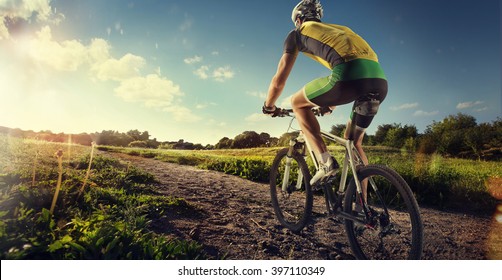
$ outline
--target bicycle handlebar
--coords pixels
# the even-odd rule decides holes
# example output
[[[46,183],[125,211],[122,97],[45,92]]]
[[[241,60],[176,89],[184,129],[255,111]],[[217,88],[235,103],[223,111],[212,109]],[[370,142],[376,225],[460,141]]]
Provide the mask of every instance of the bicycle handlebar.
[[[328,107],[316,107],[311,109],[315,116],[323,116],[327,114],[329,114],[333,111]],[[290,114],[294,112],[293,111],[292,109],[285,109],[277,108],[276,112],[274,112],[274,116],[277,117],[287,117],[292,115]]]

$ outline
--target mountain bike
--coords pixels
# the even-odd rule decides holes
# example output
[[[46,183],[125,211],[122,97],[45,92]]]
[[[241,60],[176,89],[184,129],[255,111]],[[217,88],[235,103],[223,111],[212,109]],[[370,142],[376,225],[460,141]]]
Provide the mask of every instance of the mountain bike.
[[[270,173],[270,190],[273,207],[277,218],[282,225],[295,233],[299,233],[311,220],[314,192],[323,192],[328,216],[334,220],[343,222],[351,249],[357,259],[420,259],[423,247],[423,226],[417,202],[408,184],[397,172],[387,166],[370,164],[365,165],[355,147],[353,140],[342,138],[322,130],[322,137],[343,146],[345,150],[345,156],[340,169],[342,174],[333,176],[311,186],[311,175],[307,161],[309,155],[316,170],[320,167],[311,146],[300,130],[298,135],[290,140],[289,147],[279,150],[273,162]],[[292,124],[295,119],[292,109],[279,109],[278,117],[292,117],[288,131],[292,128]],[[314,113],[318,116],[322,116],[323,108],[314,108]],[[335,183],[339,180],[338,189]],[[354,125],[348,129],[356,129]],[[349,170],[351,178],[349,182]]]

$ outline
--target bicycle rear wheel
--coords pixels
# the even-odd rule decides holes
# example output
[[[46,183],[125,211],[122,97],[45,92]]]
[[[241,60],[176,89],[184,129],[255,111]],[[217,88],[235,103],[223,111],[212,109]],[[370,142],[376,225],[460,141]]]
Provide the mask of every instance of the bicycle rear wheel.
[[[361,182],[366,179],[368,183],[366,201],[370,211],[370,217],[365,225],[359,224],[349,220],[345,220],[345,227],[351,248],[357,259],[421,259],[423,243],[423,227],[417,203],[408,185],[398,173],[388,167],[379,165],[369,165],[358,169],[358,177]],[[360,203],[360,199],[356,192],[356,185],[353,178],[347,189],[344,202],[344,212],[356,215],[362,215],[356,205]]]
[[[294,232],[297,233],[303,229],[307,223],[311,215],[312,210],[313,198],[310,183],[310,175],[308,167],[302,155],[295,152],[290,158],[287,155],[289,148],[286,148],[279,151],[276,156],[272,165],[270,173],[270,192],[273,207],[277,218],[282,225]]]

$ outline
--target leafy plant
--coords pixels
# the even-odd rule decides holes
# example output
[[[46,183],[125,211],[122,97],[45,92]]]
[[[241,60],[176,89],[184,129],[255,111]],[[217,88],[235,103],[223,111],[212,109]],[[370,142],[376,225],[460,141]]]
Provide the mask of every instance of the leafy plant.
[[[53,152],[53,148],[61,149],[57,146],[18,140],[13,144],[20,148],[0,147],[0,152],[8,155],[15,162],[15,166],[0,166],[0,230],[0,258],[5,259],[191,259],[206,258],[201,245],[193,241],[181,240],[165,236],[153,230],[155,221],[165,219],[167,214],[174,212],[196,211],[185,200],[159,194],[154,190],[155,178],[150,174],[131,166],[127,166],[118,161],[98,155],[93,162],[89,178],[90,186],[86,189],[81,198],[77,197],[78,190],[81,186],[86,166],[89,161],[89,150],[84,149],[79,152],[71,152],[75,157],[61,175],[60,193],[54,213],[48,210],[55,190],[58,175],[57,162],[47,159]],[[40,152],[36,186],[32,186],[31,170],[33,159],[25,152],[33,149],[23,149],[23,146],[31,147],[38,144]]]

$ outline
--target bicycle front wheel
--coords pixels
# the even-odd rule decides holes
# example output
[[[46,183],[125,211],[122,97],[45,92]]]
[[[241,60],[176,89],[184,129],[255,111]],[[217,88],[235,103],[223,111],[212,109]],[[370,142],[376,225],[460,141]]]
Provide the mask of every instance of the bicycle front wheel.
[[[345,227],[351,248],[357,259],[421,259],[423,243],[423,227],[417,203],[408,185],[398,173],[388,167],[380,165],[369,165],[358,169],[358,179],[363,182],[363,186],[367,185],[365,199],[370,211],[365,224],[359,224],[350,220],[345,220]],[[360,204],[362,199],[356,193],[356,185],[353,178],[347,189],[344,201],[344,209],[346,213],[362,216]]]
[[[289,148],[286,148],[279,151],[276,156],[272,165],[270,173],[270,191],[272,203],[276,216],[280,223],[287,228],[296,233],[302,230],[308,222],[311,215],[313,202],[313,197],[310,184],[310,175],[308,167],[302,155],[295,152],[291,158],[287,155]]]

